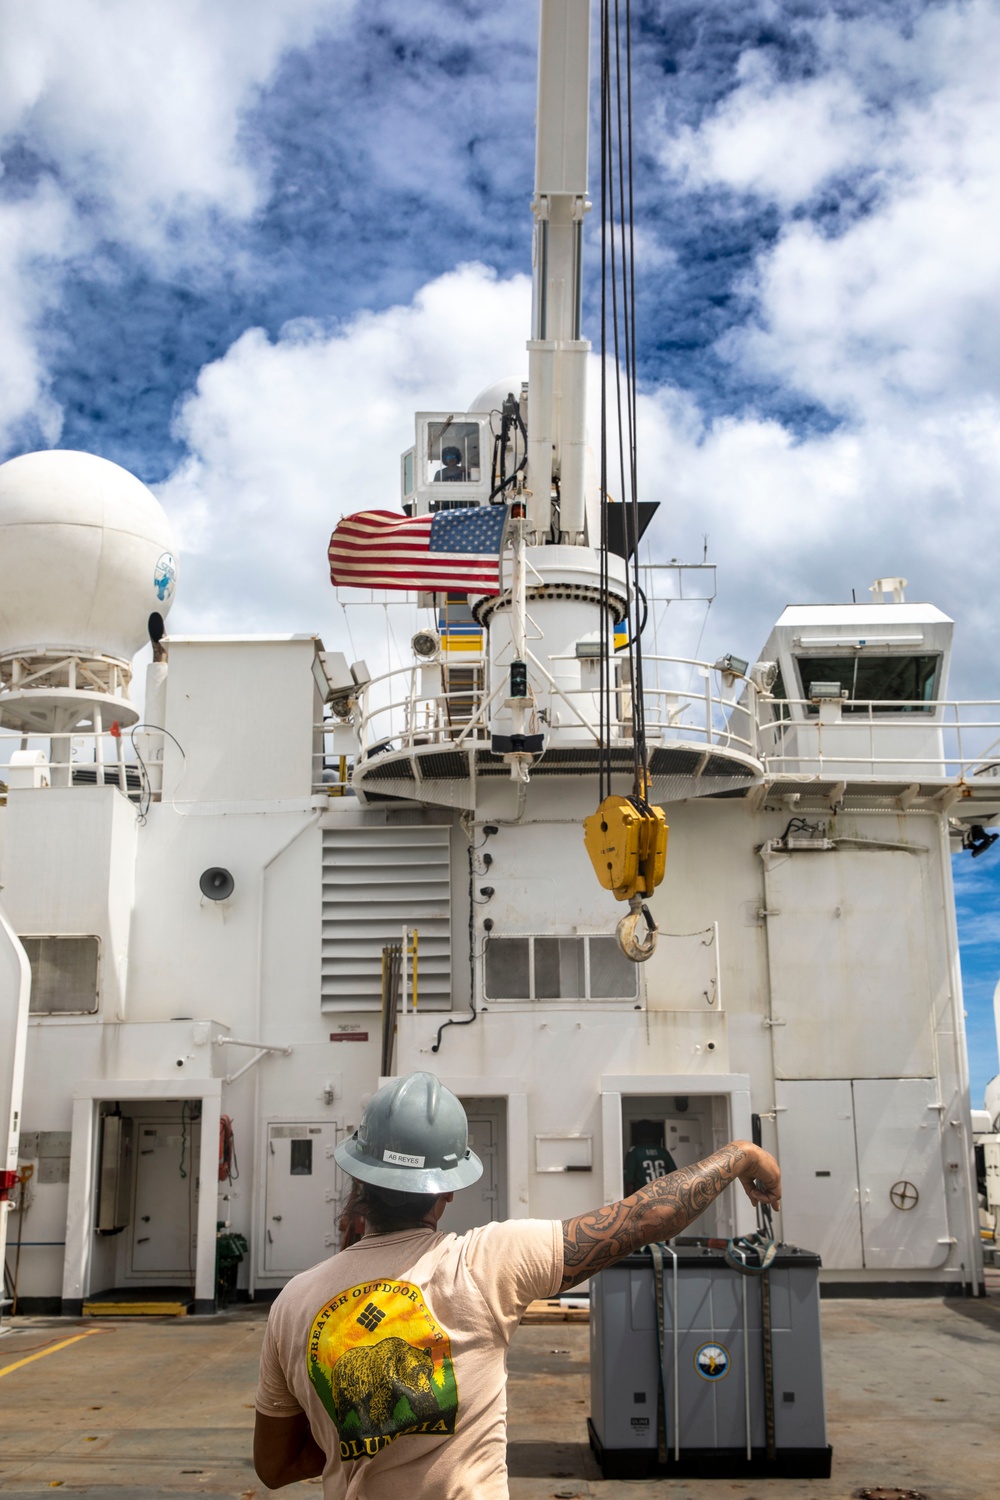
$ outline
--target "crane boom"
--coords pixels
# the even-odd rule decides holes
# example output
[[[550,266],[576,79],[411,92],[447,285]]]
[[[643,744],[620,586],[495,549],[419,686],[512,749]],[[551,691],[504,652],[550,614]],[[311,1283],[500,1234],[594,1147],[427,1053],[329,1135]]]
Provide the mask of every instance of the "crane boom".
[[[542,541],[554,526],[553,495],[558,494],[557,540],[581,545],[584,540],[584,495],[586,416],[586,359],[591,343],[581,338],[583,218],[591,206],[587,196],[590,46],[590,0],[541,0],[535,169],[532,336],[528,344],[529,358],[527,509],[528,529],[533,540]]]

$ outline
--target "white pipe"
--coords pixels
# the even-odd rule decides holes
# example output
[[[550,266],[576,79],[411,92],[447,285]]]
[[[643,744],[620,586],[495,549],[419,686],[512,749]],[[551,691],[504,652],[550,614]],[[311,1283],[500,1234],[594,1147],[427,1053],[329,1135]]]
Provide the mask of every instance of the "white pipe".
[[[251,1059],[234,1073],[223,1078],[223,1083],[229,1085],[234,1083],[252,1068],[265,1056],[272,1052],[279,1052],[283,1055],[290,1055],[292,1048],[271,1048],[265,1047],[257,1051]]]
[[[232,1045],[257,1049],[263,1052],[275,1052],[284,1055],[290,1055],[292,1048],[288,1046],[273,1045],[221,1036],[215,1038],[215,1045],[221,1046]]]
[[[713,923],[714,932],[715,982],[715,1000],[720,1013],[722,1009],[722,987],[719,924],[716,919]]]
[[[584,539],[585,516],[586,438],[586,361],[590,346],[587,341],[561,342],[558,355],[559,403],[560,516],[560,540],[573,544],[582,544]]]
[[[528,428],[526,479],[528,491],[526,509],[528,529],[534,540],[540,540],[548,531],[551,524],[551,504],[553,453],[555,437],[554,420],[554,376],[555,344],[549,341],[531,340],[527,346],[529,357]]]
[[[152,662],[147,666],[145,681],[145,706],[143,722],[147,727],[145,731],[135,736],[138,748],[146,767],[150,793],[155,798],[162,792],[164,740],[163,726],[165,726],[168,662]]]
[[[982,1246],[978,1218],[978,1194],[973,1170],[974,1148],[972,1135],[970,1085],[959,943],[947,816],[939,817],[939,830],[942,888],[942,903],[948,939],[953,1054],[956,1073],[957,1124],[942,1124],[942,1131],[954,1129],[958,1137],[958,1154],[962,1167],[965,1187],[964,1200],[965,1210],[963,1232],[967,1247],[965,1258],[969,1282],[977,1287],[983,1285]],[[949,1156],[955,1148],[955,1142],[948,1141]]]
[[[104,766],[103,725],[103,715],[101,705],[95,703],[93,711],[93,725],[95,737],[95,775],[96,785],[105,785]],[[72,770],[70,770],[70,785],[72,785]]]

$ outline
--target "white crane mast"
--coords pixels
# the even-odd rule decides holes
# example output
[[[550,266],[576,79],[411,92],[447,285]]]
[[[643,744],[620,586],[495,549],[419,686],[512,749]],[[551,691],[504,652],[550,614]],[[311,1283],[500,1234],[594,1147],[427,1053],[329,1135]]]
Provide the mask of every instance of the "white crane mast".
[[[541,0],[535,170],[532,335],[529,345],[527,508],[528,527],[532,541],[545,540],[554,521],[554,491],[558,496],[557,540],[574,544],[584,543],[585,512],[586,362],[591,343],[581,337],[583,219],[591,205],[587,196],[589,110],[590,0]]]

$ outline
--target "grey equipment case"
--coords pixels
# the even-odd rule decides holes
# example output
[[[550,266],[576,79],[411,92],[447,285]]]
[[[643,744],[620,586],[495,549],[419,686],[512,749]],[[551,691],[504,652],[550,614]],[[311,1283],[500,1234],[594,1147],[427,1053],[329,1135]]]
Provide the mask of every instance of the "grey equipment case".
[[[588,1421],[591,1445],[606,1478],[641,1478],[653,1472],[682,1476],[725,1477],[759,1474],[804,1478],[830,1477],[832,1451],[826,1440],[818,1286],[819,1256],[782,1244],[763,1274],[740,1274],[713,1243],[678,1240],[629,1257],[593,1279],[591,1294],[591,1415]]]

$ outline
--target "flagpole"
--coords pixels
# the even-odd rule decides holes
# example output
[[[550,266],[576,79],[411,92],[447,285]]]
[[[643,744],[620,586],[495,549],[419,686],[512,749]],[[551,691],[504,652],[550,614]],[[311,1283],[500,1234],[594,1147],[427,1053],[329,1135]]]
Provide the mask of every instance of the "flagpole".
[[[512,614],[514,655],[517,660],[521,661],[525,660],[526,646],[526,600],[525,521],[517,518],[513,523],[516,529],[514,552],[514,563],[512,583]],[[523,733],[523,719],[515,731]]]
[[[513,571],[511,591],[512,637],[514,653],[511,669],[509,706],[512,714],[512,740],[514,745],[522,744],[526,731],[527,716],[531,701],[528,694],[526,656],[526,530],[528,521],[515,513],[523,507],[515,506],[509,524],[514,528]],[[533,755],[522,750],[516,750],[508,757],[511,769],[511,779],[527,783]]]

